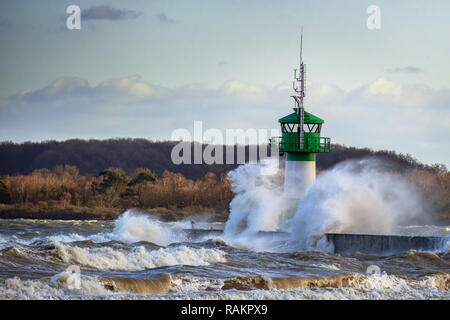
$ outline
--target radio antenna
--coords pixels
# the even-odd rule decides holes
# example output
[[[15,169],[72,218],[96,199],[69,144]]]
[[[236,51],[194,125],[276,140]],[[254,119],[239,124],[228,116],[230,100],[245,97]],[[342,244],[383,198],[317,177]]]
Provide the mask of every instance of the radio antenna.
[[[306,67],[303,62],[302,53],[303,31],[303,25],[301,29],[300,50],[300,58],[299,73],[297,77],[297,69],[294,69],[294,75],[293,88],[296,94],[292,96],[294,99],[296,104],[295,109],[298,115],[298,129],[299,136],[298,147],[303,150],[304,144],[304,127],[303,129],[304,123],[304,104],[303,100],[305,96],[305,77]]]
[[[296,100],[297,106],[298,107],[303,107],[303,99],[305,96],[305,80],[306,66],[303,62],[302,53],[303,31],[303,26],[301,29],[300,50],[300,62],[298,76],[297,73],[297,69],[294,69],[294,75],[293,88],[297,95],[292,97]]]

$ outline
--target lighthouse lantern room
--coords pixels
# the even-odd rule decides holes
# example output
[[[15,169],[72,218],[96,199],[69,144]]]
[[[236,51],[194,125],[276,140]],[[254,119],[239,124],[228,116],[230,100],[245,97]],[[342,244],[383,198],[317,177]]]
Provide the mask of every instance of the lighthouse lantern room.
[[[304,194],[308,186],[315,180],[316,172],[316,153],[330,152],[330,138],[320,136],[322,127],[324,120],[306,111],[304,107],[305,87],[305,76],[306,66],[303,62],[302,57],[302,34],[300,44],[300,66],[297,75],[297,69],[294,70],[294,75],[293,88],[295,93],[292,97],[295,103],[293,110],[294,112],[278,120],[281,126],[281,137],[272,137],[271,142],[272,153],[278,152],[281,161],[280,162],[285,169],[284,194],[286,198],[296,200],[300,199]]]

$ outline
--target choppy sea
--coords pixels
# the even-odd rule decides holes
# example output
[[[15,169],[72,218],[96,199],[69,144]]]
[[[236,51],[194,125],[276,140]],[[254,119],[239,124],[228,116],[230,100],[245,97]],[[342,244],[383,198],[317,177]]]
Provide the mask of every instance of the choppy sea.
[[[218,232],[193,238],[183,230],[193,228],[190,220],[174,222],[163,222],[147,214],[126,212],[115,221],[4,220],[0,220],[0,299],[7,299],[450,299],[450,255],[447,246],[435,251],[420,251],[410,250],[389,255],[354,253],[347,255],[335,254],[332,250],[302,251],[284,237],[264,237],[256,233],[239,236]],[[450,228],[440,226],[410,226],[403,229],[403,234],[409,230],[429,236],[449,236]],[[197,220],[194,228],[220,230],[224,228],[224,223]]]

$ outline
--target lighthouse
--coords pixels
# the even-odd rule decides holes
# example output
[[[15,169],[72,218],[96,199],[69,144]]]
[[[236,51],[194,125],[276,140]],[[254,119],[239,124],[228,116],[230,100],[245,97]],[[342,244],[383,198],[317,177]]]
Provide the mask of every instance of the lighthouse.
[[[293,85],[294,95],[290,96],[294,99],[294,107],[292,113],[278,120],[281,127],[281,137],[271,137],[271,149],[273,154],[278,152],[281,167],[285,168],[284,191],[284,196],[286,200],[287,209],[286,207],[285,219],[291,217],[296,208],[299,200],[303,197],[307,188],[314,182],[316,175],[316,153],[330,152],[330,138],[326,137],[321,137],[321,131],[324,120],[305,110],[304,102],[305,92],[305,80],[306,66],[303,62],[302,55],[302,41],[303,36],[301,33],[300,50],[300,62],[299,69],[294,69],[294,78]]]

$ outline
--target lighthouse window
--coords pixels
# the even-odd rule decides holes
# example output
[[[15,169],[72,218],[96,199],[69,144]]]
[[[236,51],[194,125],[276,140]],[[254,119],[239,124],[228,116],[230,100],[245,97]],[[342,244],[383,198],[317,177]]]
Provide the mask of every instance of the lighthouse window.
[[[281,126],[282,132],[297,132],[298,130],[298,124],[292,123],[293,124],[286,123],[282,123]]]
[[[307,129],[305,128],[304,127],[305,131],[305,132],[316,133],[320,133],[321,128],[321,124],[306,124]]]
[[[285,123],[283,123],[281,124],[282,132],[292,132],[292,129],[289,124]]]
[[[282,122],[281,127],[282,132],[299,132],[299,125],[296,123],[283,123]],[[305,124],[304,127],[304,132],[315,133],[320,133],[321,125],[322,124]]]

